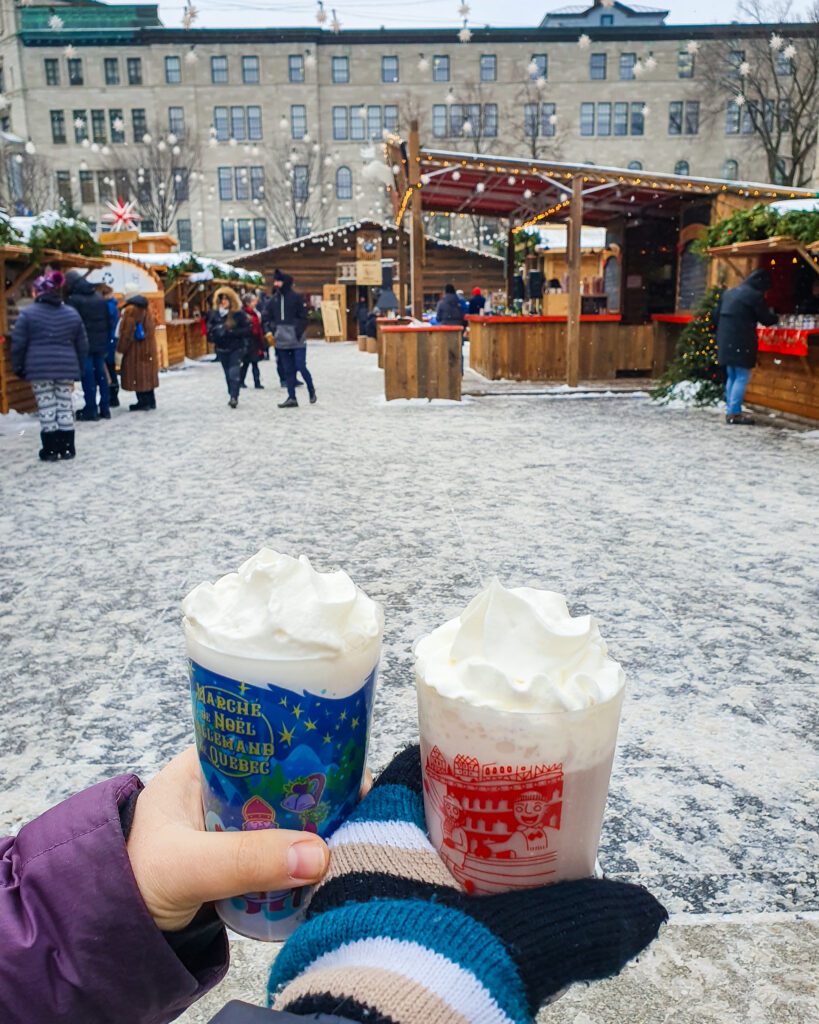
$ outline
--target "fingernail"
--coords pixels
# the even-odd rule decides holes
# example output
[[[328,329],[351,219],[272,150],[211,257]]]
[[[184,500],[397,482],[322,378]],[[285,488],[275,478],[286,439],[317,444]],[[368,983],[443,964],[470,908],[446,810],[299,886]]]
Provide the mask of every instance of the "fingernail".
[[[290,877],[295,881],[316,881],[324,872],[326,860],[326,853],[323,844],[313,841],[300,841],[290,846],[287,853],[287,866]]]

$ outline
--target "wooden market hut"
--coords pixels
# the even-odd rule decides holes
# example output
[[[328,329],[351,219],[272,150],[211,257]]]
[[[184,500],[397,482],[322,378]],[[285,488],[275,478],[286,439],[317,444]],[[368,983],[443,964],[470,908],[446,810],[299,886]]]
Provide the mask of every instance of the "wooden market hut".
[[[19,311],[18,304],[24,298],[35,277],[47,269],[58,269],[64,272],[75,267],[92,271],[104,266],[105,259],[57,251],[50,249],[43,250],[39,260],[34,260],[31,248],[25,245],[8,244],[0,246],[0,414],[6,414],[12,410],[23,413],[36,411],[36,404],[30,385],[13,374],[11,369],[10,346],[11,333]]]
[[[480,216],[506,222],[509,254],[514,252],[514,234],[543,223],[568,223],[568,310],[555,316],[473,318],[470,323],[471,365],[490,378],[549,380],[564,378],[573,387],[581,379],[609,379],[624,375],[656,375],[664,370],[672,354],[679,325],[672,320],[694,307],[707,286],[708,265],[691,247],[707,228],[740,207],[782,199],[813,198],[812,190],[758,183],[703,178],[639,170],[422,148],[416,122],[406,141],[394,136],[385,145],[385,163],[396,170],[393,194],[398,226],[408,226],[412,310],[419,317],[423,310],[425,241],[422,216],[426,211],[449,217]],[[620,300],[616,311],[581,316],[581,263],[580,232],[583,225],[605,227],[612,251],[602,269],[611,276],[607,290],[618,288]],[[514,270],[512,259],[506,258],[507,293],[511,307]]]
[[[331,283],[343,286],[348,319],[347,338],[354,339],[358,332],[351,315],[360,295],[372,299],[372,289],[381,284],[381,271],[376,265],[375,276],[363,271],[362,264],[373,264],[362,251],[362,241],[369,248],[375,244],[380,255],[376,261],[391,268],[393,286],[400,310],[408,303],[409,288],[408,269],[405,260],[408,245],[396,226],[372,220],[363,220],[312,234],[234,258],[230,262],[235,266],[262,273],[270,288],[275,268],[281,268],[293,276],[298,290],[315,306],[324,294],[324,286]],[[432,307],[448,281],[468,292],[476,285],[487,291],[505,288],[504,262],[501,257],[428,236],[426,240],[422,278],[423,306]]]

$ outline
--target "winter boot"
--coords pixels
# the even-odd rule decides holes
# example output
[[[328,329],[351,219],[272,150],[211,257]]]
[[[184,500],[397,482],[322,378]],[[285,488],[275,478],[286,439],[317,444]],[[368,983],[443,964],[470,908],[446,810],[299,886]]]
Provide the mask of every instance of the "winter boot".
[[[309,393],[309,398],[310,404],[316,404],[317,400],[316,390],[314,390]]]
[[[64,430],[57,432],[58,442],[58,457],[63,460],[70,460],[75,458],[75,432],[72,430],[68,431]]]
[[[278,408],[291,408],[298,407],[298,401],[294,398],[288,398],[283,402],[278,404]]]
[[[90,409],[86,407],[75,412],[75,419],[78,421],[83,421],[94,422],[99,420],[99,415],[96,409]]]
[[[119,389],[118,385],[111,384],[109,387],[109,408],[116,408],[120,406],[118,395]]]
[[[41,441],[42,447],[39,453],[40,460],[50,462],[57,461],[59,457],[58,450],[59,432],[55,431],[45,432],[41,430]]]

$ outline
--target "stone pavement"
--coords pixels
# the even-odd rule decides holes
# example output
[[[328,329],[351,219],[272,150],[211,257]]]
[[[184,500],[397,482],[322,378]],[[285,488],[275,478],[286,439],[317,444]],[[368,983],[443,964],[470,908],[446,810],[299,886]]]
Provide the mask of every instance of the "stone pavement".
[[[411,645],[417,637],[457,611],[495,573],[507,584],[533,584],[564,591],[575,613],[592,611],[630,679],[601,850],[602,864],[611,875],[643,881],[675,915],[654,950],[616,980],[572,991],[541,1016],[551,1024],[664,1024],[815,1021],[819,921],[816,777],[819,560],[816,555],[819,447],[814,431],[727,428],[713,411],[661,409],[639,394],[575,400],[543,395],[472,397],[461,405],[386,403],[375,358],[347,345],[310,347],[320,404],[280,412],[272,367],[264,364],[266,391],[244,391],[237,411],[228,410],[221,369],[211,362],[163,375],[155,415],[115,410],[111,423],[78,424],[76,462],[49,466],[36,462],[37,428],[0,436],[0,514],[5,556],[0,564],[3,746],[0,752],[0,830],[14,828],[64,795],[126,768],[148,776],[192,737],[178,602],[193,584],[228,571],[263,544],[309,554],[320,568],[341,564],[386,609],[387,633],[370,760],[378,767],[415,732]],[[260,1000],[271,947],[237,940],[232,971],[216,995],[180,1019],[203,1022],[232,994]]]

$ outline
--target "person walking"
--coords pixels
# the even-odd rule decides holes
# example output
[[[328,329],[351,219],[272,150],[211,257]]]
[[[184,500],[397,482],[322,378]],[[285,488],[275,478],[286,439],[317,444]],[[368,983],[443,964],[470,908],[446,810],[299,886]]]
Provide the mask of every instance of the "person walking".
[[[468,304],[468,313],[471,315],[480,315],[484,310],[486,303],[486,299],[483,295],[481,290],[479,287],[475,287]]]
[[[108,374],[109,388],[109,408],[119,407],[119,388],[116,364],[117,338],[117,329],[119,321],[119,307],[112,288],[106,283],[98,284],[97,289],[108,305],[111,333],[105,359],[105,363]]]
[[[277,268],[274,273],[274,293],[268,308],[270,323],[274,334],[277,354],[281,357],[288,393],[287,399],[279,404],[279,408],[291,408],[299,406],[296,396],[296,373],[301,373],[307,387],[310,403],[315,405],[317,397],[312,377],[306,365],[306,346],[305,335],[307,324],[307,316],[302,298],[293,288],[293,278]]]
[[[241,386],[241,369],[250,338],[250,321],[242,309],[242,304],[236,291],[228,285],[218,288],[214,295],[214,308],[209,318],[208,333],[209,340],[214,344],[217,356],[222,365],[229,394],[229,406],[234,409],[238,406],[239,391]]]
[[[245,382],[248,368],[252,368],[255,389],[263,389],[264,385],[261,382],[259,363],[265,356],[267,346],[263,335],[261,318],[257,310],[258,297],[252,292],[247,292],[242,297],[242,309],[249,322],[249,340],[241,368],[241,387],[247,387]]]
[[[146,298],[138,294],[127,299],[122,308],[119,333],[118,350],[122,356],[120,379],[122,389],[135,392],[137,401],[129,406],[130,411],[149,411],[156,408],[155,389],[159,386],[158,367],[158,354],[155,332],[155,323]]]
[[[716,331],[718,362],[725,370],[726,423],[733,425],[753,425],[754,417],[742,412],[742,402],[756,362],[758,349],[757,322],[769,327],[777,322],[778,316],[765,304],[764,293],[771,287],[772,281],[768,270],[761,268],[754,271],[738,286],[723,293],[712,316]]]
[[[36,278],[32,290],[34,303],[21,311],[12,330],[11,360],[13,373],[31,384],[38,409],[41,432],[40,460],[48,462],[75,458],[73,401],[73,381],[81,379],[88,345],[85,327],[78,311],[63,303],[61,293],[65,279],[60,272],[54,271]]]
[[[439,324],[463,326],[465,322],[464,313],[454,287],[450,282],[445,285],[444,293],[436,306],[436,319]]]
[[[88,352],[83,366],[82,383],[86,406],[76,414],[76,420],[93,421],[111,418],[109,403],[109,384],[106,369],[106,359],[112,332],[111,318],[108,304],[81,270],[75,268],[69,270],[65,276],[68,294],[67,303],[77,310],[83,321],[88,339]],[[97,404],[97,391],[99,391],[99,404]]]

